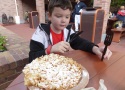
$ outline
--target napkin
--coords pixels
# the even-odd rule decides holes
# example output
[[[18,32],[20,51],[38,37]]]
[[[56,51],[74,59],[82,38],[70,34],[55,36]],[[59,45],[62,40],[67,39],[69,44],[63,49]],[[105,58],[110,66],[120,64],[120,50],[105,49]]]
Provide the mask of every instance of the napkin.
[[[104,83],[104,80],[102,79],[101,78],[99,82],[99,86],[98,90],[107,90],[107,88]],[[89,88],[80,89],[83,90],[97,90],[93,87],[87,87]]]

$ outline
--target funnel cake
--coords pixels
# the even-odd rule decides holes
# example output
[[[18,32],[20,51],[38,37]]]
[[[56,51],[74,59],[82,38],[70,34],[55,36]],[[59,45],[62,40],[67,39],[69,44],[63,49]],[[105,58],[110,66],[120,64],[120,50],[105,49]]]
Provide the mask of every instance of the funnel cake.
[[[26,65],[23,70],[24,76],[24,84],[28,87],[29,87],[30,90],[69,90],[77,85],[80,81],[82,77],[83,67],[71,58],[70,58],[56,54],[50,54],[48,55],[42,56],[38,58],[37,58],[31,62],[32,63]]]

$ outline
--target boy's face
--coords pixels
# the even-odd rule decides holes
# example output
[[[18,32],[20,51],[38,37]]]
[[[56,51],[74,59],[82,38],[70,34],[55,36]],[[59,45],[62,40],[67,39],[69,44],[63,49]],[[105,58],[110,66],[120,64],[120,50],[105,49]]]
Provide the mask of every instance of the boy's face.
[[[59,31],[64,30],[64,29],[69,23],[71,12],[69,9],[64,10],[59,7],[55,7],[51,15],[49,15],[49,19],[51,22],[52,29],[56,30],[54,31]]]

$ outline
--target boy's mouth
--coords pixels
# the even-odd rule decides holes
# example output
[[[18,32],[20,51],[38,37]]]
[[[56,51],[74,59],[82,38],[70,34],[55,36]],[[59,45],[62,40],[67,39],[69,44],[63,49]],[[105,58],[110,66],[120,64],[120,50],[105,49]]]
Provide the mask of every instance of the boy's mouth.
[[[65,27],[67,25],[60,25],[61,27]]]

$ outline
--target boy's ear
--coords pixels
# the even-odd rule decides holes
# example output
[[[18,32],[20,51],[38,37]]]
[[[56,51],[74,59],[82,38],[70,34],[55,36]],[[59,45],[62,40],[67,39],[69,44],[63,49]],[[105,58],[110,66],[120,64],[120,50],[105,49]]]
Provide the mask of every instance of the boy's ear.
[[[49,12],[47,13],[49,21],[51,21],[51,16]]]

